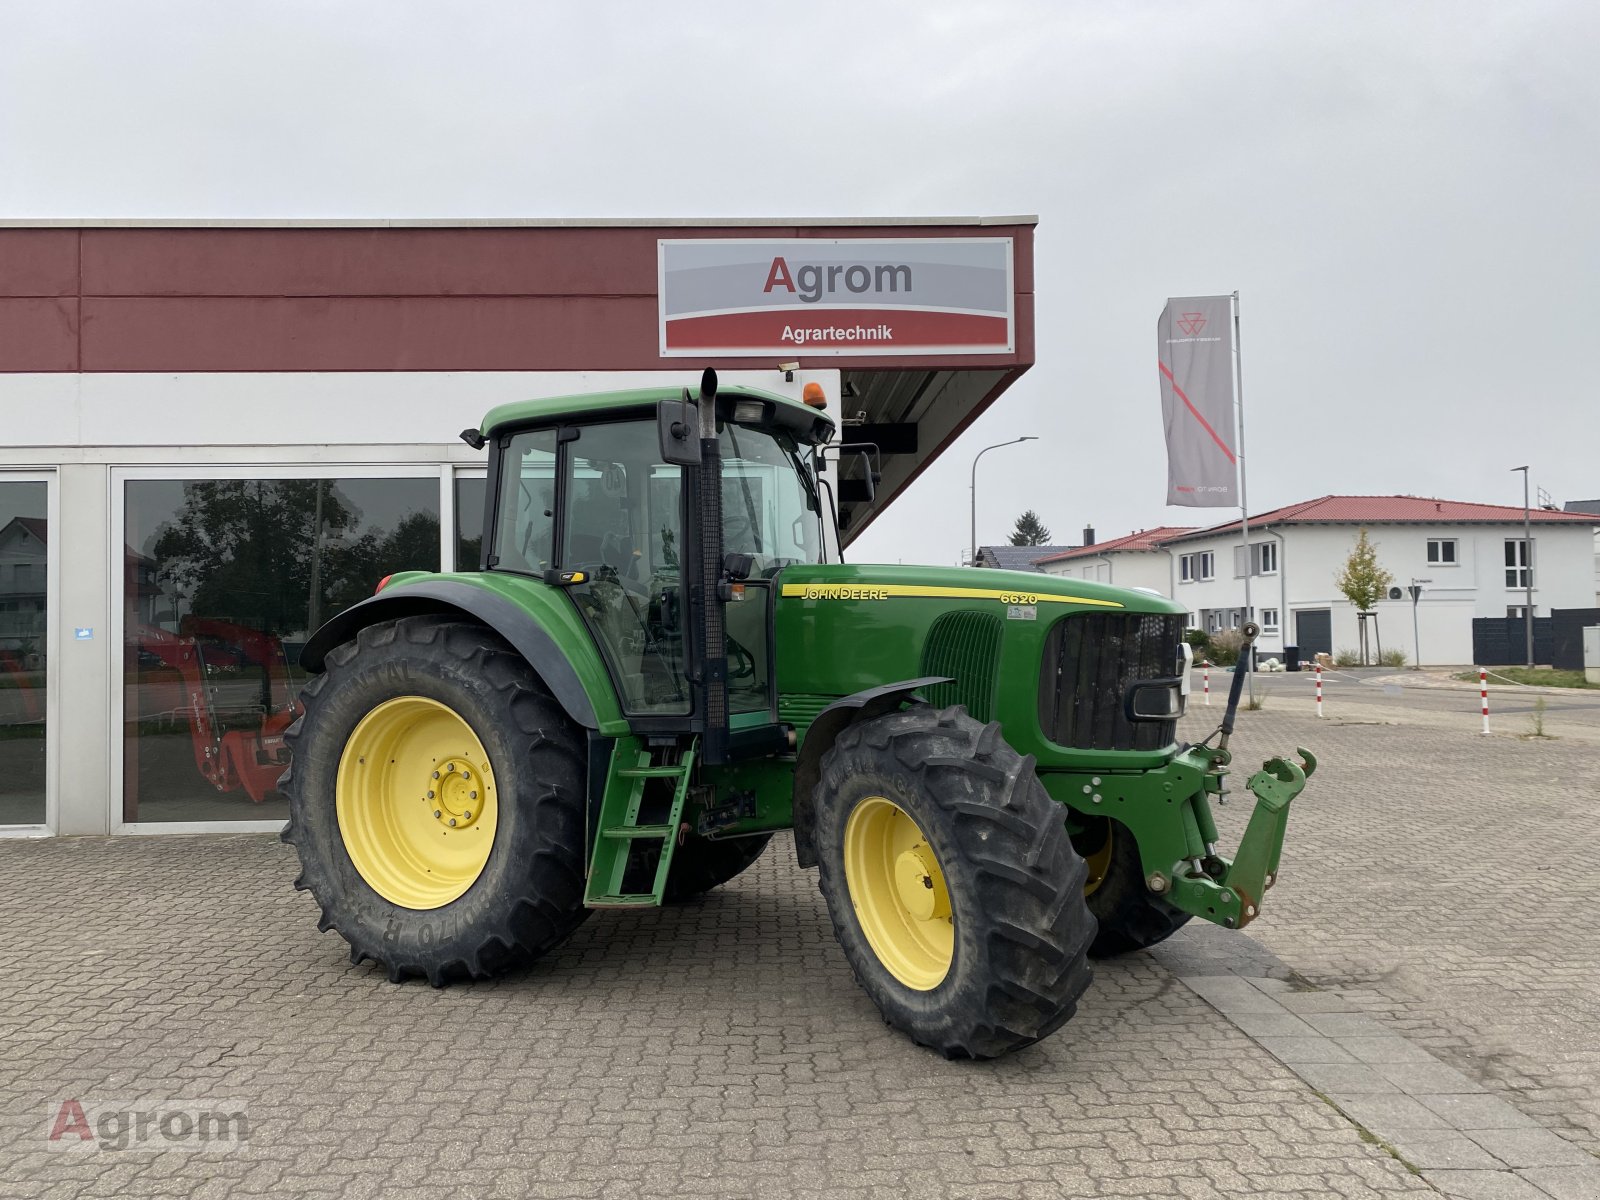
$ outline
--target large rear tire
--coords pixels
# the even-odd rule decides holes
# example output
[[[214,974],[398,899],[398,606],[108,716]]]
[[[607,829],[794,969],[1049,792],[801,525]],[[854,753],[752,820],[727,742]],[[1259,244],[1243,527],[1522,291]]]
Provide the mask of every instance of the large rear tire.
[[[1067,836],[1060,808],[1039,785],[1032,758],[1020,756],[1002,739],[999,724],[980,724],[959,707],[939,711],[920,705],[845,728],[824,758],[815,800],[819,883],[839,941],[858,981],[891,1025],[950,1058],[990,1058],[1038,1041],[1069,1020],[1092,977],[1085,957],[1096,927],[1084,901],[1085,868]]]
[[[525,660],[494,632],[480,625],[429,614],[378,624],[328,653],[325,671],[303,690],[304,714],[287,733],[294,760],[279,784],[290,801],[290,820],[282,839],[296,846],[303,869],[295,887],[310,890],[323,912],[318,928],[335,930],[351,945],[351,961],[377,960],[393,981],[422,975],[437,987],[453,979],[487,977],[533,960],[563,942],[583,920],[584,760],[582,736]]]
[[[1148,891],[1136,840],[1125,826],[1111,818],[1088,818],[1085,830],[1072,836],[1074,846],[1090,867],[1085,893],[1088,907],[1097,919],[1099,931],[1090,949],[1090,957],[1103,958],[1149,948],[1174,934],[1191,916]]]

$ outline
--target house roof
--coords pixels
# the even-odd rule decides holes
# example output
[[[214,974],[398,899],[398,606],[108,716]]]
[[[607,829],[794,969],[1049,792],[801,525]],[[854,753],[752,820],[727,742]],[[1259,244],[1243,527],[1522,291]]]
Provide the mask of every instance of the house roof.
[[[979,547],[979,565],[1012,570],[1037,570],[1036,563],[1046,558],[1076,548],[1068,545],[1044,545],[1026,546],[997,545]]]
[[[1564,505],[1564,510],[1569,513],[1594,514],[1600,514],[1600,498],[1591,500],[1581,500],[1569,501]]]
[[[1381,525],[1386,524],[1521,524],[1525,518],[1522,506],[1496,505],[1403,495],[1379,496],[1329,495],[1250,516],[1250,527],[1293,524]],[[1558,523],[1596,524],[1592,517],[1576,512],[1563,512],[1533,508],[1528,514],[1529,520],[1543,524]],[[1170,537],[1169,541],[1185,541],[1239,530],[1238,520]]]
[[[1039,565],[1046,563],[1079,558],[1095,557],[1109,551],[1153,551],[1163,542],[1184,533],[1193,531],[1195,527],[1162,526],[1137,532],[1093,545],[1073,548],[1065,552],[1037,560]]]

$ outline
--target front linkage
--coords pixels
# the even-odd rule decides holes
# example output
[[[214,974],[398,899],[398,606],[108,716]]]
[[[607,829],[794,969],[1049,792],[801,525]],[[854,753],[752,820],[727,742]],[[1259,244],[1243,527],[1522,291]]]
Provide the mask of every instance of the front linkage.
[[[1276,881],[1290,806],[1316,768],[1317,760],[1310,751],[1297,747],[1300,763],[1274,756],[1246,782],[1257,803],[1233,860],[1217,854],[1218,833],[1208,797],[1214,795],[1225,804],[1232,756],[1228,747],[1248,666],[1249,650],[1259,630],[1252,622],[1244,627],[1245,640],[1221,724],[1206,741],[1182,751],[1167,766],[1155,770],[1091,775],[1073,772],[1042,772],[1041,779],[1053,798],[1090,817],[1106,817],[1125,825],[1136,841],[1148,892],[1173,908],[1230,928],[1242,928],[1258,917],[1263,893]]]

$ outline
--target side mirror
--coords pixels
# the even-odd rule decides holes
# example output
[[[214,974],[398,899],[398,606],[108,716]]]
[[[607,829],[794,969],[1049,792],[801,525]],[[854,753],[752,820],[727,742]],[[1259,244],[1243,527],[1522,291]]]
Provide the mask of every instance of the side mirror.
[[[862,462],[863,476],[867,494],[867,499],[869,504],[875,501],[877,479],[874,473],[871,459],[867,451],[862,451],[859,456]]]
[[[664,463],[686,466],[698,466],[702,464],[701,450],[696,413],[693,403],[683,400],[662,400],[658,406],[658,434],[660,457]]]

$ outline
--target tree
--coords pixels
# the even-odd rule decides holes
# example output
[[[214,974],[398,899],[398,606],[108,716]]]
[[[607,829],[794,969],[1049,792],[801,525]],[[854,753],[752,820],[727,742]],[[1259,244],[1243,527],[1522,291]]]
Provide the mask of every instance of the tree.
[[[1376,547],[1369,541],[1366,530],[1362,529],[1357,543],[1340,572],[1336,574],[1334,581],[1340,592],[1361,612],[1371,611],[1379,600],[1384,598],[1393,581],[1393,575],[1382,568],[1377,561]]]
[[[1334,578],[1337,588],[1356,608],[1359,614],[1371,612],[1379,600],[1383,599],[1393,581],[1393,576],[1379,565],[1375,547],[1370,543],[1366,530],[1362,529],[1358,540],[1343,568]],[[1362,665],[1366,665],[1368,654],[1366,617],[1360,619],[1360,652]],[[1378,657],[1382,659],[1381,638],[1378,645]]]
[[[1014,530],[1009,536],[1009,543],[1014,546],[1034,546],[1050,544],[1051,532],[1042,523],[1035,512],[1029,508],[1016,521]]]

